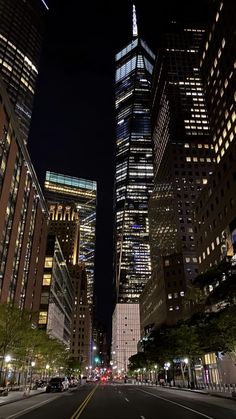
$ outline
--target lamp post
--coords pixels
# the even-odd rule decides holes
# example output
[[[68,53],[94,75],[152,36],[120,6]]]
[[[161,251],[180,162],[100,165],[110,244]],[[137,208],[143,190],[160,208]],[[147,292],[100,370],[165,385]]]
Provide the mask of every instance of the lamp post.
[[[50,365],[48,364],[47,363],[45,369],[46,367],[46,382],[49,377],[49,373]]]
[[[157,367],[159,366],[155,365],[154,364],[155,374],[155,382],[157,386]]]
[[[191,368],[190,363],[188,358],[186,358],[183,360],[186,365],[187,365],[188,369],[188,389],[190,386],[191,372]]]
[[[34,368],[36,364],[35,361],[33,361],[31,362],[31,366],[30,381],[30,390],[32,386],[32,382],[33,368]]]
[[[170,367],[170,362],[166,362],[164,365],[165,373],[165,381],[168,382],[168,371]]]
[[[10,355],[6,355],[4,359],[6,364],[4,379],[5,384],[6,386],[7,378],[8,368],[8,364],[11,360],[12,359]]]

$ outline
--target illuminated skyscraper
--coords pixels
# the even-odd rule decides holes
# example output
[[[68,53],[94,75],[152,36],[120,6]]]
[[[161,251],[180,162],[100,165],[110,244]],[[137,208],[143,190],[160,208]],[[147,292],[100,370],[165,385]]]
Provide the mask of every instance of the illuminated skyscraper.
[[[25,142],[27,142],[33,105],[33,101],[38,73],[44,21],[47,10],[47,6],[45,2],[40,0],[0,0],[0,73],[5,83],[9,95],[19,121],[20,129]]]
[[[75,205],[79,215],[80,225],[80,236],[79,261],[73,261],[73,263],[84,262],[87,274],[88,286],[88,303],[93,304],[94,272],[95,244],[96,213],[97,185],[95,181],[86,180],[59,174],[47,171],[46,174],[44,193],[50,209],[50,205],[57,204],[66,204],[66,203]],[[51,214],[51,219],[53,219],[53,211]]]
[[[113,362],[117,363],[118,369],[127,368],[128,358],[136,352],[140,333],[139,326],[139,297],[151,273],[148,216],[148,200],[153,187],[153,175],[152,152],[150,118],[150,87],[155,56],[147,45],[138,35],[135,8],[133,5],[133,36],[129,43],[120,51],[116,54],[115,97],[116,121],[116,164],[115,187],[115,283],[116,293],[116,305],[113,316],[113,340],[112,344],[113,354]]]
[[[144,41],[137,36],[137,28],[134,24],[133,37],[128,45],[116,54],[116,73],[115,96],[116,118],[116,146],[115,211],[116,215],[115,226],[116,279],[117,302],[128,303],[137,302],[144,285],[151,275],[148,219],[147,215],[148,199],[153,187],[153,173],[150,116],[150,88],[151,78],[155,56]]]
[[[152,135],[154,150],[154,189],[149,202],[150,239],[152,263],[152,278],[148,283],[141,297],[140,305],[142,332],[149,331],[152,326],[156,326],[162,323],[174,323],[186,315],[186,304],[183,304],[186,291],[191,285],[194,278],[198,272],[198,265],[193,217],[193,206],[201,190],[207,182],[215,163],[215,158],[211,141],[209,124],[202,80],[199,65],[199,51],[205,32],[203,28],[191,25],[187,26],[173,22],[164,36],[155,65],[152,89]]]

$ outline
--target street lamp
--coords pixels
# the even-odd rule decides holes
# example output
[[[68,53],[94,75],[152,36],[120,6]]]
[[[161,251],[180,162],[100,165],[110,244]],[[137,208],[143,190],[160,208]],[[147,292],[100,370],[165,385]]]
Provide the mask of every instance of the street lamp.
[[[165,373],[165,380],[167,383],[168,379],[168,371],[170,367],[171,363],[170,365],[170,362],[166,362],[164,365]]]
[[[30,380],[30,390],[32,385],[32,380],[33,368],[35,367],[36,363],[37,362],[33,361],[32,360],[31,365]]]
[[[6,384],[7,379],[8,367],[8,365],[7,365],[11,360],[12,359],[10,355],[6,355],[4,359],[6,364],[5,375],[4,380]]]

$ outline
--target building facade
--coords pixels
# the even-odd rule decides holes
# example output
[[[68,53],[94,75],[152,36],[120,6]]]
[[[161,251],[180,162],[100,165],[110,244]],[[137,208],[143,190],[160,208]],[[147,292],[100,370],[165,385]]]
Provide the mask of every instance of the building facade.
[[[158,285],[161,290],[165,290],[165,297],[162,303],[165,307],[156,306],[156,324],[160,324],[159,314],[160,310],[166,313],[166,318],[164,322],[172,323],[185,316],[184,296],[187,288],[191,286],[192,281],[198,272],[198,263],[194,233],[193,206],[201,190],[207,182],[215,163],[215,158],[210,139],[209,124],[202,81],[200,72],[198,55],[204,34],[204,29],[172,23],[168,31],[165,35],[156,61],[152,87],[152,134],[154,150],[154,188],[149,204],[150,239],[153,276],[147,287],[151,287],[156,277],[163,283]],[[147,315],[145,327],[153,323],[153,312],[149,320]],[[160,268],[163,272],[160,279]],[[149,295],[148,289],[145,295]]]
[[[47,9],[44,3],[40,0],[0,0],[0,74],[4,81],[11,101],[17,115],[20,129],[24,141],[27,142],[33,105],[33,100],[36,86],[36,82],[39,69],[40,55],[44,23],[46,17]]]
[[[1,133],[0,150],[0,303],[11,302],[22,309],[26,309],[32,312],[39,312],[41,286],[43,273],[44,256],[46,243],[48,214],[47,207],[22,136],[15,113],[10,102],[4,85],[0,82],[0,129]]]
[[[236,118],[235,109],[235,57],[236,53],[235,38],[235,8],[233,2],[216,0],[212,9],[212,21],[206,33],[205,41],[202,49],[200,65],[202,72],[212,134],[212,143],[214,148],[216,163],[215,170],[208,183],[200,195],[195,208],[196,234],[199,264],[201,273],[207,270],[213,265],[218,263],[227,256],[234,256],[236,252],[236,173],[235,169],[236,155],[235,141],[236,129],[235,122]]]
[[[145,42],[138,36],[135,9],[133,7],[133,36],[129,43],[120,51],[116,54],[115,95],[116,130],[116,163],[115,186],[115,229],[114,233],[115,273],[114,285],[116,296],[116,306],[113,316],[113,324],[112,341],[113,351],[127,355],[121,357],[123,361],[123,368],[127,368],[128,355],[136,354],[138,334],[131,332],[124,340],[120,340],[120,330],[115,326],[121,323],[124,316],[129,324],[133,325],[134,312],[137,316],[135,323],[139,330],[139,297],[151,274],[148,215],[148,200],[153,187],[153,171],[150,114],[150,92],[151,80],[155,56]]]
[[[73,308],[71,312],[71,327],[70,350],[72,358],[80,362],[83,373],[85,373],[88,366],[91,362],[92,334],[91,307],[88,303],[87,288],[87,275],[85,265],[79,262],[80,234],[80,227],[79,216],[76,203],[68,203],[49,204],[48,208],[49,212],[49,233],[56,235],[60,244],[63,254],[70,276],[73,288],[74,296],[74,301]]]
[[[56,204],[69,204],[73,203],[76,207],[79,216],[80,226],[80,231],[79,260],[76,262],[84,263],[86,268],[88,285],[87,287],[88,299],[88,304],[93,305],[94,279],[95,244],[96,236],[96,213],[97,191],[97,185],[95,181],[86,180],[47,171],[44,188],[44,194],[49,206]]]
[[[71,340],[71,328],[72,316],[74,305],[74,292],[71,279],[58,239],[53,235],[48,235],[44,266],[40,306],[38,323],[39,327],[45,329],[50,336],[57,339],[69,348]]]
[[[74,203],[62,204],[58,204],[49,204],[48,208],[49,214],[49,233],[53,234],[57,237],[62,248],[64,257],[68,266],[77,264],[79,261],[80,230],[79,214],[78,214],[76,206]]]
[[[128,371],[129,358],[137,352],[137,345],[140,338],[140,319],[139,304],[135,303],[131,304],[127,304],[117,303],[113,314],[112,321],[112,349],[111,354],[113,374],[123,375]]]
[[[71,354],[74,359],[78,360],[81,364],[81,370],[84,375],[92,362],[92,338],[91,340],[92,332],[91,307],[88,303],[87,292],[87,274],[84,263],[79,263],[81,264],[74,265],[70,267],[70,272],[74,289],[75,295],[75,302],[72,320],[71,347]]]

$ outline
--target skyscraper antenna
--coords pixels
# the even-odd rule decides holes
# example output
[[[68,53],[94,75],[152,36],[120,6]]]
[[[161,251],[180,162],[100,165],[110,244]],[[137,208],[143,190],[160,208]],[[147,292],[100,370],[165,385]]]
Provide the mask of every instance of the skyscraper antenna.
[[[137,37],[138,35],[138,29],[137,25],[136,10],[135,5],[133,5],[133,37]]]

